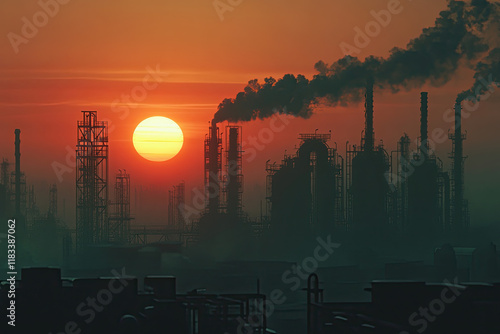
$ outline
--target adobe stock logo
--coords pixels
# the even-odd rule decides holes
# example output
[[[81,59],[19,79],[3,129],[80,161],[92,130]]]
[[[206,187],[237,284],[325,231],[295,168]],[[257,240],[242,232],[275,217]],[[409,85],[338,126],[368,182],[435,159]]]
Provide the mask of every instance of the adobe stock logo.
[[[38,4],[41,9],[32,15],[31,21],[25,16],[21,17],[22,25],[20,33],[8,32],[7,37],[16,55],[19,53],[19,46],[22,44],[27,44],[29,41],[37,36],[39,29],[45,27],[48,23],[50,18],[54,18],[59,13],[60,5],[64,5],[70,2],[70,0],[39,0]]]
[[[224,13],[228,11],[230,12],[234,11],[235,8],[242,4],[244,0],[214,0],[213,3],[214,8],[221,21],[224,21]]]

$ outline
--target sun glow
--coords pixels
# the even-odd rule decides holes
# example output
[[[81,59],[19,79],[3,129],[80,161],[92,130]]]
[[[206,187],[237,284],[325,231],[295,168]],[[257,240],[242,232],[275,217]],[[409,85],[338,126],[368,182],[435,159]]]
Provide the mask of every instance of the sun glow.
[[[168,118],[160,116],[155,116],[146,119],[139,123],[133,134],[133,143],[136,150],[141,156],[148,160],[159,162],[169,160],[179,153],[183,145],[183,133],[179,125],[172,120]]]

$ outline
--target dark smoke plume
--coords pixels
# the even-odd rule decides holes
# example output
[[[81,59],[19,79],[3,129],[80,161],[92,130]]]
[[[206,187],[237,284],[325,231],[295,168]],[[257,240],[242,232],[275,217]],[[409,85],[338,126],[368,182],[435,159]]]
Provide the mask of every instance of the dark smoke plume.
[[[475,72],[474,76],[475,82],[471,88],[460,93],[457,97],[457,101],[458,103],[464,100],[479,101],[484,94],[488,91],[493,91],[494,88],[499,86],[500,80],[500,48],[493,48],[486,57],[475,66]]]
[[[493,18],[498,16],[499,4],[485,0],[472,0],[469,4],[462,1],[449,0],[448,9],[441,12],[433,27],[423,29],[420,36],[410,41],[405,48],[392,48],[389,58],[370,56],[362,61],[355,57],[347,56],[330,65],[320,61],[314,65],[318,72],[311,81],[301,75],[296,76],[288,74],[277,80],[271,77],[266,79],[260,84],[257,79],[249,81],[243,92],[238,93],[234,99],[224,99],[220,104],[214,117],[216,121],[247,121],[266,118],[277,112],[307,118],[312,115],[312,110],[317,103],[326,102],[332,105],[345,105],[352,102],[358,102],[362,99],[367,78],[373,78],[378,89],[389,89],[393,92],[420,87],[427,83],[436,86],[441,86],[448,82],[461,64],[476,69],[476,80],[482,73],[496,70],[496,79],[499,73],[499,50],[492,50],[483,62],[479,60],[493,47],[486,38],[491,32]]]

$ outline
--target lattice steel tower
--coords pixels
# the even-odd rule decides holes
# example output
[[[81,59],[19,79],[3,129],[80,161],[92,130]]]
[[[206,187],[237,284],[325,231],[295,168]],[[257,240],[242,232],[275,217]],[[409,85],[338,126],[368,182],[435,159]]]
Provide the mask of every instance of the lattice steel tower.
[[[106,242],[109,240],[109,229],[107,217],[108,209],[108,135],[107,122],[97,120],[97,111],[82,111],[83,115],[83,120],[77,122],[76,177],[76,201],[77,205],[76,214],[76,233],[77,248],[81,249],[86,246]]]
[[[185,185],[184,181],[174,186],[169,190],[168,195],[168,226],[182,229],[185,225],[184,213],[185,199]]]
[[[226,173],[223,191],[226,207],[226,213],[234,217],[241,216],[242,212],[243,175],[242,172],[242,159],[241,126],[226,126]]]
[[[205,138],[204,152],[205,162],[204,166],[205,174],[206,207],[206,211],[212,215],[220,213],[221,180],[222,160],[222,139],[215,119],[213,119],[208,134]]]
[[[129,242],[130,232],[130,224],[132,219],[130,211],[130,175],[124,171],[120,170],[115,179],[115,192],[114,213],[109,217],[110,240],[114,242],[125,243]]]

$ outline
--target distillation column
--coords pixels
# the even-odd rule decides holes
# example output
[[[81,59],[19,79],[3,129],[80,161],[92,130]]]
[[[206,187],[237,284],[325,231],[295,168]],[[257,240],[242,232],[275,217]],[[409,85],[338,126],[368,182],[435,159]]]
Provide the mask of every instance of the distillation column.
[[[226,205],[226,210],[227,214],[233,217],[236,217],[242,213],[242,155],[240,139],[241,137],[241,127],[237,126],[228,126],[226,129],[226,145],[227,149],[226,164],[226,178],[224,193],[225,191]]]
[[[214,118],[211,124],[208,135],[205,140],[205,183],[207,203],[207,213],[214,215],[219,213],[220,205],[220,195],[221,191],[220,186],[221,169],[222,143],[219,132],[219,129]]]
[[[107,122],[97,120],[97,111],[82,111],[83,119],[77,122],[76,169],[76,218],[77,248],[82,249],[86,246],[97,244],[109,241],[108,200],[108,131]]]

